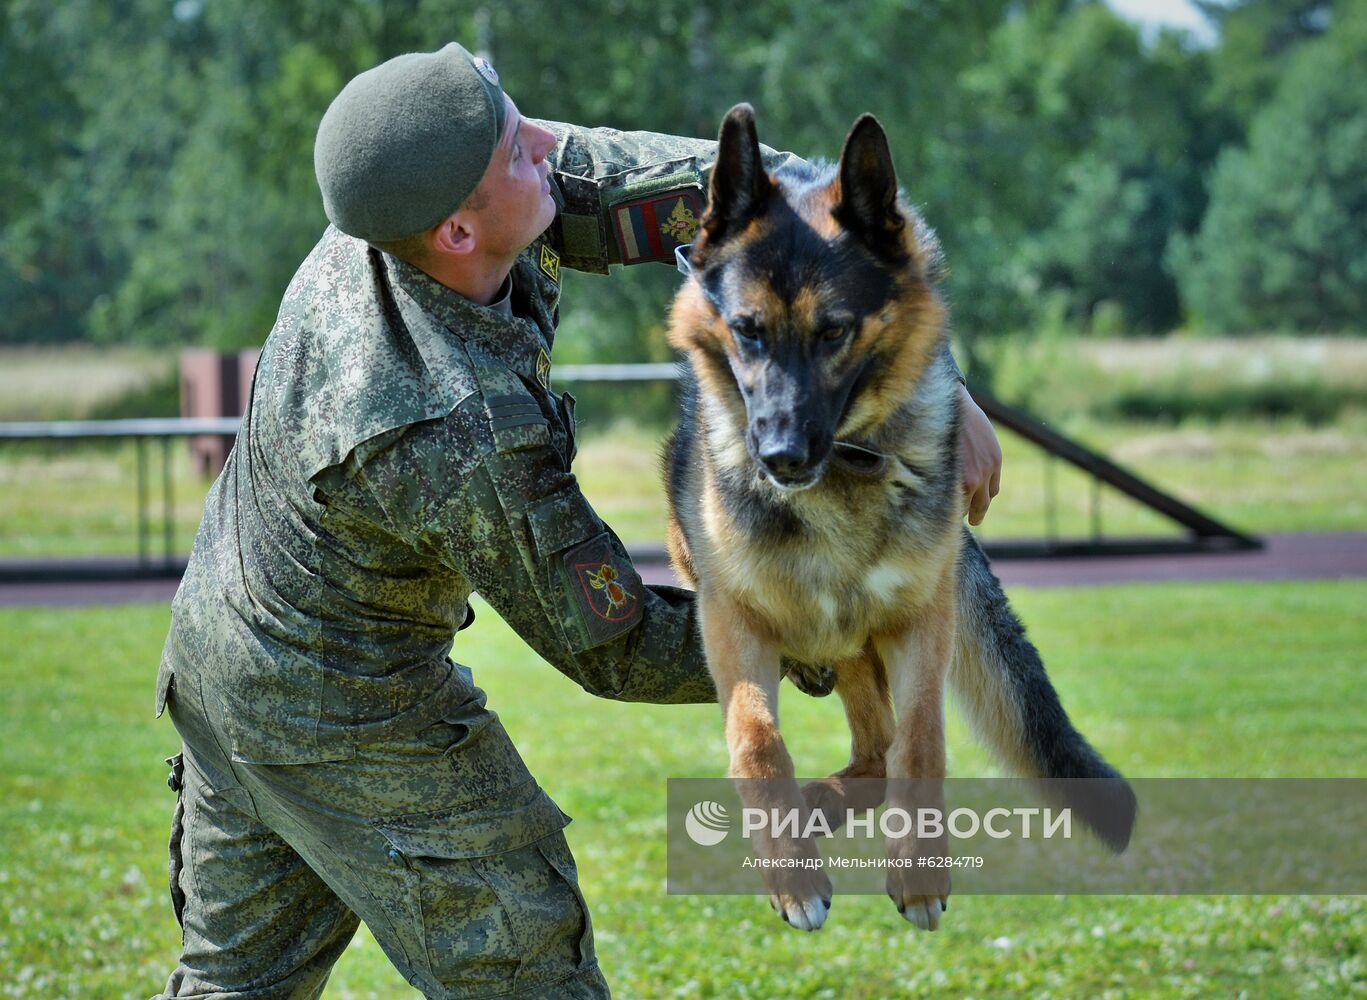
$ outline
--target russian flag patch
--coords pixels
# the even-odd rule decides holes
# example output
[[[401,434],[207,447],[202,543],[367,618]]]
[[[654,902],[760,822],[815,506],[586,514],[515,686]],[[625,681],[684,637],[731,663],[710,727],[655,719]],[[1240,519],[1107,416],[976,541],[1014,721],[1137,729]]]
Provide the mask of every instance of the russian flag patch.
[[[646,262],[674,262],[674,248],[693,242],[704,210],[704,201],[700,189],[691,186],[622,203],[613,207],[614,229],[624,265]]]

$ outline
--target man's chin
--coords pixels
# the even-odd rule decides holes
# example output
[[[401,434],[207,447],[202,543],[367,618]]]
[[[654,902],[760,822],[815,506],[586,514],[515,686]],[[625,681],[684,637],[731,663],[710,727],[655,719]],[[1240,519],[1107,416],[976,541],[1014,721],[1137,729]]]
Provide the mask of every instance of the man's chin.
[[[541,214],[538,220],[540,227],[537,232],[537,237],[543,234],[549,229],[557,214],[557,208],[552,200],[547,195],[547,205]]]

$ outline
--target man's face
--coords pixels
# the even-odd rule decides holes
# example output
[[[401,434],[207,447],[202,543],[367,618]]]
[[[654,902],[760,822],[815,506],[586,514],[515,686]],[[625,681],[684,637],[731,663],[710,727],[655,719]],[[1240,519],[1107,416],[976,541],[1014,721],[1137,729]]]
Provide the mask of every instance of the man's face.
[[[476,192],[478,207],[473,213],[477,223],[477,239],[484,250],[495,255],[516,255],[547,229],[556,214],[556,206],[550,192],[548,155],[557,143],[554,134],[522,117],[513,101],[505,93],[506,111],[504,132]]]

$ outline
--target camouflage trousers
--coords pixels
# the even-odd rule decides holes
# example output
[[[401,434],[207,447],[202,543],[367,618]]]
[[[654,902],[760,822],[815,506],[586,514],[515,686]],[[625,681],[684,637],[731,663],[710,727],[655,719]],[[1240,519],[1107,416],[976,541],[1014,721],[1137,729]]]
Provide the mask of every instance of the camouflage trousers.
[[[332,967],[363,919],[399,972],[427,996],[441,998],[524,997],[596,1000],[610,995],[596,962],[588,914],[562,827],[569,821],[525,770],[496,716],[484,708],[482,691],[441,723],[409,739],[359,748],[355,757],[343,761],[294,765],[251,765],[231,760],[214,728],[213,702],[193,679],[177,673],[168,703],[184,749],[172,759],[171,785],[178,792],[170,843],[170,889],[183,940],[182,956],[163,997],[311,998],[320,996]],[[491,755],[504,761],[492,770],[526,776],[526,780],[473,799],[461,773],[481,774],[479,759]]]

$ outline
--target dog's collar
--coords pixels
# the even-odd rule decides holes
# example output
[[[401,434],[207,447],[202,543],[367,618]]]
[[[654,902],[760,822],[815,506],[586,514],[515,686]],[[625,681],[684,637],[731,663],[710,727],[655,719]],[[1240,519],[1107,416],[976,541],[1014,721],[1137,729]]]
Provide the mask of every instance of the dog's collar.
[[[880,478],[886,470],[889,459],[888,455],[849,441],[836,441],[832,447],[831,461],[852,474],[866,478]]]

